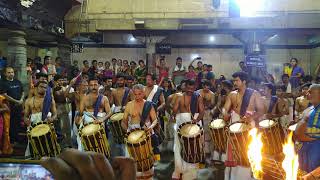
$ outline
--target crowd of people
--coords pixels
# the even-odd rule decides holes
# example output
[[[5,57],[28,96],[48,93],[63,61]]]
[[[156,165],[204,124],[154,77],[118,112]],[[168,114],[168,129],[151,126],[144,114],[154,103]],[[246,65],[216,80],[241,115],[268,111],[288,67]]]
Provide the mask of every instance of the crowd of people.
[[[201,125],[204,130],[204,156],[200,164],[210,164],[211,160],[216,158],[210,135],[209,125],[213,119],[221,118],[228,122],[244,121],[256,127],[261,119],[277,119],[283,129],[295,123],[299,123],[296,130],[297,140],[302,142],[303,146],[299,153],[299,158],[302,170],[311,172],[320,166],[320,126],[319,122],[320,86],[320,77],[318,71],[315,78],[305,74],[304,70],[299,66],[297,58],[292,58],[289,65],[285,66],[281,80],[277,82],[271,74],[265,73],[263,77],[250,77],[250,67],[246,66],[244,62],[239,62],[239,71],[232,74],[232,79],[228,79],[223,75],[216,77],[211,64],[203,64],[200,57],[195,59],[186,68],[181,57],[176,58],[176,66],[171,69],[167,64],[165,57],[161,56],[155,64],[157,72],[149,73],[144,61],[140,59],[138,62],[118,59],[104,62],[91,61],[91,67],[88,60],[83,61],[82,69],[78,66],[78,62],[74,60],[71,67],[64,67],[62,59],[57,57],[53,63],[50,56],[45,56],[43,65],[40,58],[28,59],[26,69],[29,79],[28,87],[23,87],[23,83],[15,78],[15,70],[11,67],[3,67],[3,74],[0,84],[0,154],[9,155],[13,153],[15,145],[20,141],[18,134],[27,127],[42,121],[47,121],[53,123],[58,135],[58,141],[62,148],[76,148],[81,151],[85,150],[78,134],[80,128],[91,123],[102,124],[106,129],[112,156],[127,156],[125,144],[117,142],[108,128],[108,122],[113,114],[123,112],[121,127],[127,132],[137,128],[141,128],[150,133],[155,161],[160,159],[160,144],[173,151],[175,158],[175,168],[172,178],[179,179],[198,166],[193,163],[186,163],[181,156],[181,146],[177,132],[180,125],[190,122]],[[233,176],[238,177],[250,178],[250,171],[241,169],[233,172]],[[32,146],[27,146],[25,155],[27,159],[32,157]],[[150,177],[154,174],[152,169],[137,175]],[[161,129],[165,131],[165,138],[163,143],[159,133]],[[229,161],[227,156],[224,161]]]

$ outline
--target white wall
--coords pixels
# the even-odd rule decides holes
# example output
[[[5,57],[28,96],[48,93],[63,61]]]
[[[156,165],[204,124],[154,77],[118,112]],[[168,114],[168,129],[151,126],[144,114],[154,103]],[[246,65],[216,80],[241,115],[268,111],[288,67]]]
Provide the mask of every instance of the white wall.
[[[191,61],[193,56],[199,55],[204,63],[212,64],[214,72],[217,76],[223,74],[228,77],[230,77],[232,73],[238,70],[238,62],[244,59],[243,50],[241,49],[205,49],[203,48],[199,49],[183,48],[179,49],[175,48],[172,51],[171,55],[166,55],[167,63],[170,65],[168,66],[173,68],[175,63],[175,59],[179,56],[183,58],[183,63],[187,66]],[[108,60],[110,61],[112,57],[118,58],[137,61],[140,59],[145,59],[145,49],[141,48],[84,48],[83,53],[73,54],[73,60],[78,60],[79,64],[83,64],[81,62],[86,59],[90,61],[94,59],[104,62]],[[303,67],[306,73],[310,72],[310,49],[269,49],[266,53],[266,58],[268,71],[278,77],[281,75],[282,69],[282,64],[288,62],[291,57],[295,57],[300,60],[299,64]],[[277,68],[281,72],[277,74]],[[320,56],[320,47],[318,53]]]

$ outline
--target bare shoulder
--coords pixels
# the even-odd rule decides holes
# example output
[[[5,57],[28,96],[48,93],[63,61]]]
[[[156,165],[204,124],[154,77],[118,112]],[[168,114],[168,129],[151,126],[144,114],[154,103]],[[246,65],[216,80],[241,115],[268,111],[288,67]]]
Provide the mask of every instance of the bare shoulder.
[[[131,101],[127,103],[126,107],[130,108],[131,107],[133,106],[134,102],[135,101]]]
[[[237,96],[238,92],[237,90],[230,92],[229,96],[232,98]]]
[[[258,91],[254,90],[253,95],[253,96],[259,98],[257,97],[261,97],[260,93]]]

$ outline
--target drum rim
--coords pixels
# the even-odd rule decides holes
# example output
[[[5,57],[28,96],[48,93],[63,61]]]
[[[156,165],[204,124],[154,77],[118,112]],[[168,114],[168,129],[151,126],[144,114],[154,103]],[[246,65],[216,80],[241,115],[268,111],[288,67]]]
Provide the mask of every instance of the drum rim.
[[[52,123],[50,123],[46,121],[41,121],[34,124],[30,124],[32,125],[29,127],[28,126],[27,133],[29,133],[31,137],[40,137],[44,135],[45,135],[45,134],[38,136],[31,136],[31,133],[32,129],[33,129],[37,126],[41,124],[47,125],[49,128],[49,130],[46,134],[52,129]]]
[[[118,114],[125,114],[121,112],[118,113],[113,113],[115,114],[111,115],[109,119],[110,119],[110,122],[117,122],[122,120],[124,118],[117,120],[113,120],[112,117]]]
[[[220,119],[224,121],[224,126],[222,127],[217,128],[212,126],[211,123],[216,120],[220,120],[218,119],[212,119],[214,120],[210,121],[209,126],[209,128],[214,129],[223,129],[227,127],[227,125],[226,121],[225,121],[222,119]]]
[[[250,130],[252,127],[250,124],[250,123],[243,121],[237,121],[232,123],[226,126],[228,127],[226,128],[229,133],[231,133],[236,134],[245,132]],[[234,125],[235,124],[237,123],[244,123],[250,127],[247,129],[247,130],[239,132],[236,132],[230,131],[230,126]]]
[[[82,129],[87,126],[92,124],[96,124],[93,122],[89,122],[91,123],[88,123],[80,128],[79,131],[79,135],[82,136],[82,135],[85,136],[89,136],[94,135],[94,133],[88,134],[84,134],[82,133]],[[98,131],[101,130],[102,126],[101,124],[97,124],[95,125],[99,125],[99,127]]]
[[[203,130],[203,126],[202,128],[199,124],[189,121],[187,122],[183,122],[185,123],[180,124],[177,132],[180,137],[191,138],[196,137],[204,133]],[[182,135],[180,130],[182,126],[186,125],[187,124],[192,124],[196,125],[200,128],[199,132],[198,132],[195,134],[188,136]]]
[[[258,128],[261,129],[266,129],[274,127],[277,125],[278,125],[278,121],[273,119],[264,119],[258,122]],[[269,120],[274,121],[274,124],[270,126],[266,127],[264,127],[260,126],[260,122],[264,121],[265,120]]]
[[[149,139],[151,136],[150,134],[145,132],[144,130],[145,129],[139,128],[133,128],[135,129],[131,129],[128,133],[127,131],[126,136],[124,139],[125,143],[131,145],[131,146],[135,146],[135,147],[137,146],[146,144]],[[144,131],[146,134],[146,139],[145,139],[140,142],[136,143],[132,143],[128,141],[128,138],[131,132],[132,133],[133,131],[137,131],[135,130],[140,130]]]

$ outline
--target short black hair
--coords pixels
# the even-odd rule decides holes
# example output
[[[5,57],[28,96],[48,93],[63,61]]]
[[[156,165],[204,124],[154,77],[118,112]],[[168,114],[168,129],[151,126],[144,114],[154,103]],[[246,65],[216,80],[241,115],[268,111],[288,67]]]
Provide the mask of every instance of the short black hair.
[[[196,84],[195,80],[191,79],[186,81],[186,85],[191,86],[197,85]]]
[[[101,61],[97,62],[100,64],[100,63],[103,64],[103,62]]]
[[[177,91],[181,91],[182,89],[181,90],[181,85],[179,85],[176,87]]]
[[[125,80],[132,80],[133,82],[134,78],[134,77],[130,75],[127,75],[125,78]]]
[[[117,59],[116,58],[112,58],[111,61],[115,61],[113,60],[117,61]]]
[[[212,68],[212,65],[210,64],[207,65],[208,68]]]
[[[275,89],[279,89],[283,91],[284,92],[286,92],[287,88],[285,85],[280,85],[275,87],[277,88]]]
[[[145,62],[143,60],[139,60],[138,63],[138,64],[143,63]]]
[[[233,88],[233,83],[229,80],[224,80],[220,83],[229,89],[232,90]]]
[[[211,86],[211,82],[208,80],[204,79],[203,81],[202,79],[202,86],[209,86],[210,87]]]
[[[98,83],[99,84],[100,84],[99,79],[97,77],[93,77],[89,79],[88,83],[90,83],[90,81],[97,81]]]
[[[62,75],[58,74],[57,73],[54,77],[54,81],[57,81],[64,78]]]
[[[285,77],[289,78],[289,75],[288,74],[284,74],[281,76],[281,80],[282,79]]]
[[[111,80],[114,79],[110,76],[106,76],[108,77],[104,77],[103,80],[104,82],[111,79]]]
[[[38,87],[40,84],[44,84],[48,85],[48,82],[46,81],[39,81],[36,86]]]
[[[146,77],[149,76],[151,76],[151,78],[153,81],[157,80],[157,78],[155,74],[148,73],[147,72]]]
[[[51,57],[49,56],[45,56],[44,59],[44,61],[48,59],[49,58]]]
[[[44,77],[44,78],[48,79],[48,75],[44,73],[41,72],[36,74],[36,79],[40,79],[40,77]]]
[[[242,63],[244,64],[244,61],[240,61],[239,64],[243,64]]]
[[[291,58],[290,62],[293,60],[297,61],[295,62],[298,63],[298,59],[294,57],[292,58]]]
[[[271,90],[271,95],[275,95],[276,94],[276,90],[274,85],[271,83],[263,83],[263,87],[264,86]]]
[[[84,59],[83,64],[88,63],[88,60],[85,60]]]
[[[118,73],[116,76],[117,79],[122,78],[124,78],[125,80],[126,76],[124,73]]]
[[[231,75],[233,76],[231,77],[235,78],[239,77],[241,81],[245,81],[248,82],[249,76],[247,73],[243,72],[237,72]]]
[[[132,64],[136,65],[136,62],[134,61],[130,61],[130,66]]]
[[[90,63],[94,64],[92,63],[97,62],[97,60],[91,60],[93,61]]]
[[[81,76],[88,76],[90,75],[86,72],[82,72]]]
[[[301,88],[302,89],[306,87],[308,88],[313,84],[311,83],[306,83],[302,85]]]
[[[177,57],[176,60],[181,60],[182,62],[182,58],[181,57]]]

